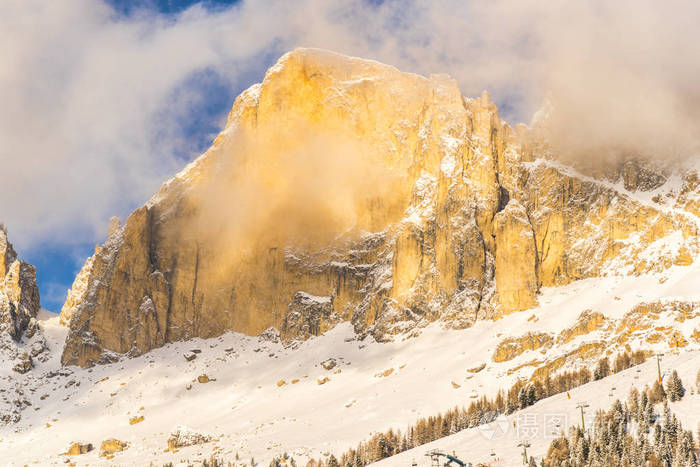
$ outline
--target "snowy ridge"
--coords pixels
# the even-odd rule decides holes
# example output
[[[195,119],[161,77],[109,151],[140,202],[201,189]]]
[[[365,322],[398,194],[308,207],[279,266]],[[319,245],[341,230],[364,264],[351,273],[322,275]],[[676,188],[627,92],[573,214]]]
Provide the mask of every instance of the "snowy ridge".
[[[655,196],[673,193],[678,194],[683,184],[681,177],[676,174],[671,175],[664,184],[652,190],[646,191],[630,191],[626,189],[622,180],[619,180],[614,183],[606,180],[599,179],[582,174],[577,170],[556,160],[543,158],[539,158],[532,162],[524,162],[523,165],[528,168],[534,168],[540,166],[552,168],[565,175],[587,182],[596,184],[602,187],[610,189],[627,198],[641,205],[648,207],[667,213],[675,214],[683,216],[690,220],[694,221],[699,228],[700,226],[700,218],[685,210],[669,207],[662,204],[656,203],[652,200]]]

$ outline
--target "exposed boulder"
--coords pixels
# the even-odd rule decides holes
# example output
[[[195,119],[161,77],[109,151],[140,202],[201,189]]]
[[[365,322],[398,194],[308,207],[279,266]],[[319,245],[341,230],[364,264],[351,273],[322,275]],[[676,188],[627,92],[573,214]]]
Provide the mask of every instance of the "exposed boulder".
[[[18,362],[13,367],[13,371],[22,374],[27,373],[32,367],[33,362],[32,361],[32,356],[26,352],[22,352],[18,357]]]
[[[337,362],[335,358],[329,358],[321,362],[321,366],[325,369],[327,370],[331,370],[337,366]]]
[[[116,453],[124,450],[128,447],[128,443],[119,440],[114,438],[110,438],[102,442],[100,447],[99,456],[111,458]]]
[[[208,375],[204,374],[197,376],[197,381],[202,384],[208,383],[208,382],[212,381],[209,377]]]
[[[78,442],[72,442],[64,455],[70,456],[86,454],[94,449],[92,443],[85,443],[85,444]]]

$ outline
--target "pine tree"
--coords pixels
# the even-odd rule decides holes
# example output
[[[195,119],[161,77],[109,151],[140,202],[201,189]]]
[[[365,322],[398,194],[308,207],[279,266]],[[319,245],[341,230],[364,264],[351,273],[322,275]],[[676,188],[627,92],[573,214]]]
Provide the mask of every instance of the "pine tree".
[[[531,384],[531,385],[528,386],[527,393],[527,402],[528,406],[534,404],[537,400],[537,396],[535,386]]]
[[[671,375],[668,381],[667,386],[667,390],[670,400],[673,402],[680,400],[683,396],[685,391],[681,380],[676,370],[674,370]]]
[[[639,391],[635,388],[633,388],[628,399],[628,406],[629,410],[634,417],[638,419],[639,407]]]
[[[645,427],[648,422],[645,419],[648,403],[648,398],[646,388],[641,393],[639,406],[638,411],[637,418],[640,423],[644,420]]]
[[[527,393],[526,389],[524,387],[519,390],[518,395],[518,400],[519,408],[522,409],[526,408],[528,406]]]
[[[677,445],[675,456],[677,461],[679,461],[681,465],[687,465],[688,461],[694,456],[693,449],[693,439],[691,431],[683,431],[680,436]]]
[[[599,380],[609,375],[610,371],[610,367],[608,358],[604,357],[598,363],[595,369],[594,374],[594,380]]]
[[[654,444],[656,449],[660,449],[662,446],[662,432],[661,427],[659,424],[655,424],[654,427]]]
[[[648,397],[651,404],[655,404],[661,402],[666,398],[666,394],[661,384],[657,379],[654,383],[652,388],[649,393]]]

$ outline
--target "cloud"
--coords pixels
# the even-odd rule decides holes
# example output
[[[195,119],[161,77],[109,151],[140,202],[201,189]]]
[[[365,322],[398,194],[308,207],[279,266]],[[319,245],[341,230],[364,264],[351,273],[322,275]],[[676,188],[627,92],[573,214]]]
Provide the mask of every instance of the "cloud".
[[[108,217],[117,214],[123,216],[143,202],[198,149],[222,116],[206,108],[221,98],[220,108],[231,107],[233,90],[260,80],[264,68],[282,53],[296,46],[320,47],[386,62],[404,70],[423,74],[448,73],[457,79],[465,95],[476,95],[488,88],[510,121],[528,120],[548,94],[556,106],[548,126],[558,149],[600,153],[600,148],[614,147],[624,151],[674,155],[694,152],[700,136],[698,73],[700,69],[698,17],[700,5],[690,1],[653,2],[648,0],[608,2],[600,0],[570,2],[429,0],[370,2],[359,0],[244,1],[232,7],[208,10],[198,5],[174,16],[141,9],[124,18],[99,1],[44,2],[39,0],[12,0],[3,3],[0,25],[0,163],[3,176],[0,215],[18,246],[32,247],[45,242],[99,241],[106,232]],[[191,128],[192,120],[208,120],[207,126]]]
[[[260,32],[245,32],[238,10],[228,10],[225,15],[211,14],[201,8],[192,8],[173,19],[146,12],[129,19],[118,19],[110,8],[95,1],[49,2],[18,1],[5,6],[0,24],[0,40],[7,45],[0,52],[0,137],[0,164],[3,174],[0,214],[20,247],[48,240],[71,243],[75,238],[96,240],[106,233],[106,220],[113,214],[124,214],[147,199],[164,179],[178,171],[193,154],[183,153],[182,121],[202,99],[213,99],[203,87],[209,83],[191,79],[208,70],[232,88],[248,58],[265,53],[268,44]],[[205,113],[190,115],[191,120],[213,117]],[[260,48],[250,44],[259,38]]]

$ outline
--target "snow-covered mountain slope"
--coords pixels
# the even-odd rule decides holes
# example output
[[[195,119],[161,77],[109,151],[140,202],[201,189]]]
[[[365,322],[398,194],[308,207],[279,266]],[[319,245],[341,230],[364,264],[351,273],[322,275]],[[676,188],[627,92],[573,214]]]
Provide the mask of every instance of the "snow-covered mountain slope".
[[[22,376],[5,366],[0,369],[0,393],[7,407],[21,400],[21,421],[0,427],[0,459],[11,465],[61,463],[71,442],[92,443],[97,449],[69,458],[79,465],[142,465],[208,458],[212,453],[234,463],[236,454],[247,464],[252,456],[262,466],[273,457],[286,451],[300,461],[330,453],[339,454],[376,432],[405,427],[419,419],[458,405],[467,405],[478,395],[494,396],[499,388],[508,388],[520,377],[529,378],[536,368],[569,369],[592,364],[601,356],[628,349],[664,350],[680,345],[681,355],[664,357],[663,368],[677,367],[688,384],[700,365],[700,308],[700,266],[675,266],[662,273],[623,277],[617,276],[587,279],[557,288],[544,288],[535,309],[509,314],[497,320],[478,321],[468,329],[444,329],[439,322],[397,337],[390,343],[377,343],[369,336],[360,342],[349,323],[340,324],[322,335],[284,347],[273,332],[257,338],[231,332],[216,338],[172,343],[141,356],[87,369],[60,366],[61,345],[67,331],[54,317],[40,321],[52,358]],[[537,403],[527,411],[566,410],[570,421],[575,418],[575,402],[582,399],[606,408],[612,385],[618,397],[626,393],[628,384],[652,383],[656,364],[648,361],[639,373],[634,369],[572,391],[570,401],[565,394]],[[470,430],[433,445],[462,454],[467,447],[477,459],[489,460],[491,448],[509,464],[518,457],[517,443],[500,441],[486,442],[477,430]],[[169,435],[180,425],[214,438],[212,442],[166,451]],[[548,345],[524,351],[516,345],[506,360],[497,350],[509,339],[519,339],[527,333],[553,335]],[[110,437],[129,444],[111,460],[98,457],[100,443]],[[422,447],[389,461],[405,466],[408,458],[424,462]],[[592,325],[578,326],[582,312],[604,315]],[[676,407],[698,410],[697,395],[684,400]],[[545,441],[533,441],[533,453],[539,454],[546,448]],[[475,373],[468,371],[484,364],[486,368]],[[209,382],[198,381],[205,374]]]
[[[530,443],[527,453],[539,462],[545,455],[550,444],[561,432],[567,433],[570,427],[581,426],[581,413],[578,404],[585,403],[584,421],[587,430],[592,427],[596,410],[608,410],[616,398],[625,403],[632,388],[640,389],[647,385],[651,386],[657,378],[657,364],[654,358],[642,364],[560,394],[542,400],[527,408],[508,416],[501,416],[492,423],[465,430],[385,459],[374,464],[381,467],[398,466],[431,466],[430,457],[425,454],[434,450],[456,455],[460,460],[474,464],[513,466],[522,464],[523,450],[520,443]],[[686,386],[686,394],[681,401],[669,403],[671,410],[679,419],[685,429],[694,430],[700,421],[700,393],[695,383],[700,366],[700,351],[693,350],[665,354],[662,361],[664,375],[675,369]]]

